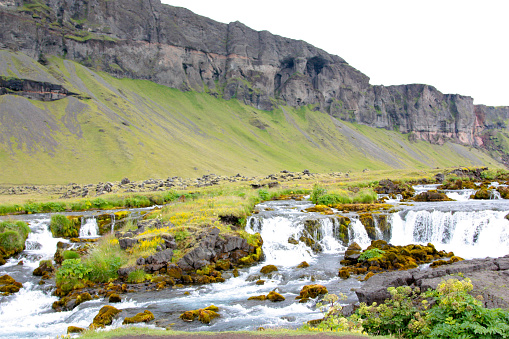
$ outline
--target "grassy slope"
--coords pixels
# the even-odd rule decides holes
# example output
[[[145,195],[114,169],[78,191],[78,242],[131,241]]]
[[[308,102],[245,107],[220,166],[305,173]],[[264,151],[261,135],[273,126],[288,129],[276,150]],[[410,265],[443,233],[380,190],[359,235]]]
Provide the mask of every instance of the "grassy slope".
[[[262,175],[285,169],[296,171],[308,169],[314,172],[375,170],[394,168],[419,168],[479,165],[500,166],[492,159],[479,151],[460,146],[436,146],[423,142],[410,143],[404,134],[336,121],[326,114],[305,108],[298,109],[283,107],[271,112],[258,110],[234,100],[224,101],[204,93],[182,92],[144,80],[116,79],[106,74],[93,72],[78,64],[54,57],[46,68],[24,55],[0,51],[0,75],[15,76],[40,80],[56,79],[68,89],[88,97],[84,99],[71,98],[52,102],[40,102],[14,96],[0,96],[0,150],[0,181],[4,183],[83,183],[121,179],[126,176],[132,179],[174,176],[193,177],[209,173],[232,175],[238,173],[246,175]],[[455,151],[458,147],[462,150],[461,154]]]

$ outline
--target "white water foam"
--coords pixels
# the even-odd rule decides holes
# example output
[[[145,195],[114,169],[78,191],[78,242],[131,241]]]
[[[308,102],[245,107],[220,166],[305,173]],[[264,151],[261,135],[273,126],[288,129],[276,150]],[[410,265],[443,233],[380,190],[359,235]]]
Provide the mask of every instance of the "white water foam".
[[[99,236],[98,233],[99,232],[98,227],[97,220],[93,217],[89,218],[86,218],[84,224],[82,221],[82,227],[81,225],[79,237],[82,238],[96,238]]]
[[[353,219],[352,217],[350,227],[350,235],[349,233],[350,242],[356,242],[359,246],[363,248],[367,248],[371,243],[371,241],[366,231],[364,226],[359,219]]]
[[[509,221],[505,218],[507,211],[493,211],[489,210],[470,212],[449,212],[420,210],[422,211],[409,211],[405,213],[400,212],[392,216],[392,238],[390,242],[395,245],[406,245],[412,243],[432,243],[439,249],[453,251],[456,255],[466,258],[498,257],[509,254]]]

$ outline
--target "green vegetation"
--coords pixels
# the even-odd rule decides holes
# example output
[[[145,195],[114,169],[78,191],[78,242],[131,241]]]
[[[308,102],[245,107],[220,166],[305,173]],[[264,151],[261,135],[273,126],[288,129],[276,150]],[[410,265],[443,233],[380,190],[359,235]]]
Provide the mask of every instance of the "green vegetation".
[[[307,168],[312,172],[359,172],[365,169],[373,171],[400,168],[427,169],[441,167],[480,165],[500,166],[497,162],[478,150],[447,143],[441,146],[419,141],[410,142],[406,136],[399,133],[336,120],[326,113],[314,111],[312,106],[299,108],[281,106],[272,111],[263,111],[245,105],[234,99],[227,101],[216,98],[206,93],[184,92],[143,80],[117,79],[105,73],[95,72],[72,61],[51,57],[45,67],[23,54],[1,51],[0,57],[12,72],[0,72],[0,76],[15,76],[21,78],[46,78],[56,83],[61,82],[67,90],[82,94],[90,99],[66,99],[50,102],[33,101],[11,96],[0,96],[0,104],[22,100],[26,112],[44,112],[44,118],[56,125],[51,131],[30,121],[15,121],[15,114],[9,117],[14,120],[0,126],[0,133],[13,143],[0,145],[0,159],[10,165],[2,168],[2,181],[12,183],[25,183],[25,178],[30,178],[31,183],[100,182],[118,180],[125,176],[135,180],[153,177],[160,178],[170,176],[195,177],[210,173],[229,175],[240,173],[248,176],[272,173],[285,169],[296,172]],[[39,129],[42,135],[52,135],[51,146],[44,138],[35,143],[30,153],[23,137],[31,129]],[[368,150],[358,150],[359,139],[371,146]],[[55,144],[59,146],[50,154],[44,150]],[[95,163],[94,170],[90,170],[90,163]],[[112,114],[102,114],[106,108]]]
[[[338,302],[339,297],[332,295],[325,296],[324,302],[327,306],[323,308],[325,320],[315,326],[305,324],[304,329],[319,331],[344,331],[365,332],[372,334],[394,335],[401,338],[503,338],[509,336],[509,314],[507,310],[485,308],[480,300],[469,294],[473,288],[469,278],[462,280],[450,279],[441,283],[436,289],[421,293],[417,287],[414,291],[408,286],[387,289],[392,297],[379,305],[374,303],[370,307],[362,302],[359,309],[352,316],[345,318],[338,312],[341,307]]]
[[[137,269],[137,270],[130,272],[128,275],[127,281],[130,283],[139,283],[143,282],[148,279],[148,275],[141,269]]]
[[[362,252],[358,260],[361,261],[362,261],[370,259],[379,258],[386,252],[382,250],[377,248],[373,248]]]
[[[87,277],[90,280],[94,282],[108,282],[118,278],[117,270],[127,262],[127,254],[121,250],[117,239],[111,234],[101,238],[101,240],[91,251],[84,260],[84,264],[89,270]]]
[[[369,204],[375,202],[377,199],[377,194],[369,187],[360,189],[359,191],[355,192],[337,188],[333,190],[328,190],[319,185],[315,185],[311,194],[311,201],[318,205],[323,205],[327,206],[334,207],[334,205],[343,204],[360,203]]]
[[[69,218],[61,214],[52,214],[50,224],[50,229],[52,233],[53,237],[65,237],[70,238],[79,236],[79,224],[76,223],[77,219],[73,218]]]
[[[24,250],[25,246],[25,242],[30,232],[30,228],[29,228],[27,223],[22,221],[4,221],[0,223],[0,258],[8,258],[15,254],[20,252]]]
[[[81,262],[81,259],[69,259],[63,261],[62,266],[57,270],[56,275],[56,284],[59,289],[65,294],[75,289],[84,287],[84,281],[91,269],[87,267]]]

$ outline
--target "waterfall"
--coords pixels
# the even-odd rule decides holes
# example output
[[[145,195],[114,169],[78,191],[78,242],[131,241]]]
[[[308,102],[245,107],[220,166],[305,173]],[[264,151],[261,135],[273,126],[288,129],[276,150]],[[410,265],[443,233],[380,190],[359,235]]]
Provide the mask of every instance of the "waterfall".
[[[392,228],[392,237],[390,243],[397,245],[406,245],[412,243],[432,243],[439,249],[443,249],[447,251],[452,251],[457,255],[465,258],[482,257],[497,257],[507,255],[509,251],[509,221],[505,218],[507,211],[464,211],[450,212],[422,210],[418,211],[410,211],[393,214],[391,222]]]
[[[84,223],[82,220],[82,225],[80,229],[80,232],[79,237],[82,238],[95,238],[99,236],[98,233],[99,231],[97,221],[94,217],[90,217],[92,218],[86,218]]]
[[[490,199],[502,199],[501,195],[497,190],[493,189],[490,192]]]
[[[351,221],[349,233],[350,238],[350,242],[355,242],[360,245],[363,249],[369,246],[371,242],[364,226],[359,219],[352,219]]]
[[[115,215],[113,212],[111,215],[111,233],[114,234],[115,220]]]
[[[461,190],[445,190],[444,193],[451,199],[458,201],[466,201],[470,200],[470,196],[475,194],[475,190],[473,189],[463,189]]]

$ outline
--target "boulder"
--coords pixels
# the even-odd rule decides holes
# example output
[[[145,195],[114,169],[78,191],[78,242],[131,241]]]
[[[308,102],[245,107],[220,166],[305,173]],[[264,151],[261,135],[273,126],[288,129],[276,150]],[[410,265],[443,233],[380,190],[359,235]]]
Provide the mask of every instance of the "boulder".
[[[261,268],[260,273],[264,274],[268,274],[279,270],[278,269],[275,265],[266,265]]]
[[[317,284],[313,284],[315,285],[305,285],[301,290],[299,296],[296,297],[296,299],[303,299],[316,298],[317,296],[327,294],[328,292],[327,288],[325,286]]]
[[[123,322],[123,324],[131,324],[144,322],[146,323],[154,319],[154,317],[153,313],[147,310],[146,309],[143,313],[139,313],[132,317],[126,317]]]
[[[171,262],[173,255],[173,250],[171,249],[167,249],[162,251],[161,251],[154,254],[150,256],[145,259],[146,264],[164,264],[165,267],[167,263],[171,263]]]
[[[94,318],[92,323],[89,328],[103,328],[108,325],[112,324],[113,320],[121,311],[112,306],[106,305],[101,308],[98,313]]]
[[[364,302],[369,305],[374,302],[381,303],[390,298],[390,295],[386,288],[393,286],[394,287],[407,285],[411,285],[414,281],[412,274],[415,270],[411,271],[397,271],[380,273],[375,275],[362,285],[362,287],[355,291],[360,302]]]
[[[271,300],[269,301],[275,302],[284,301],[285,299],[282,295],[274,291],[271,291],[266,297],[266,299]]]

